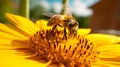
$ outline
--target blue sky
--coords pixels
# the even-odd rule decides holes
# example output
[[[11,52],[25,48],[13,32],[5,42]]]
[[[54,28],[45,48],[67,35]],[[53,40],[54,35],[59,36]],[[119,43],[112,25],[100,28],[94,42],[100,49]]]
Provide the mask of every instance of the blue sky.
[[[87,4],[89,6],[90,6],[95,3],[99,1],[100,0],[78,0],[80,1]],[[62,0],[46,0],[50,3],[59,2],[60,2],[61,4]],[[72,4],[72,2],[75,0],[69,0],[69,3]]]
[[[79,16],[88,16],[92,15],[92,11],[89,7],[93,5],[94,4],[100,0],[69,0],[69,5],[71,12]],[[56,13],[60,13],[62,6],[62,0],[34,0],[35,1],[31,0],[31,1],[35,3],[32,4],[30,4],[34,6],[35,4],[41,5],[47,10],[51,9],[49,8],[53,8],[53,9]],[[36,1],[36,3],[34,2]]]

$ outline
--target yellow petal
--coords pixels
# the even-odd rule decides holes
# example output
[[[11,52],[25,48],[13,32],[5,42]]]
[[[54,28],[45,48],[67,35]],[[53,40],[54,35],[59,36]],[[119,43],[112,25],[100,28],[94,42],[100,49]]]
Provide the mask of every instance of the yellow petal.
[[[0,44],[7,44],[11,44],[12,40],[11,39],[1,38],[0,39]],[[1,48],[1,45],[0,46]]]
[[[99,57],[102,58],[112,58],[119,57],[120,55],[120,44],[113,44],[111,45],[107,45],[99,47],[98,46],[98,51],[99,49],[100,53]]]
[[[45,20],[39,20],[37,21],[36,22],[37,27],[38,26],[40,30],[43,30],[47,28],[47,21]]]
[[[36,24],[40,30],[50,29],[52,27],[48,26],[47,25],[48,21],[44,20],[40,20],[36,21]]]
[[[19,33],[15,30],[11,29],[11,28],[4,24],[0,23],[0,31],[6,34],[8,34],[22,39],[27,39],[27,37]],[[1,34],[0,34],[1,37],[3,35]],[[9,38],[8,36],[4,36],[4,37],[8,37]]]
[[[10,44],[5,44],[7,45],[1,44],[0,45],[0,60],[3,62],[0,63],[0,67],[11,67],[9,66],[16,67],[47,67],[47,65],[48,65],[52,62],[46,62],[44,61],[43,63],[43,60],[40,60],[39,56],[35,56],[30,50],[25,47],[26,44],[24,42],[16,41],[11,41]],[[2,39],[2,40],[8,42],[6,40]]]
[[[109,61],[113,61],[120,62],[120,55],[119,57],[111,58],[101,58],[101,60]]]
[[[23,39],[13,35],[2,32],[0,32],[0,37],[13,40],[13,39],[18,40],[18,39],[21,40],[25,40]]]
[[[15,31],[24,36],[28,38],[31,37],[31,34],[27,33],[27,32],[22,30],[19,28],[15,26],[10,24],[6,24],[7,27]]]
[[[84,37],[91,41],[97,46],[102,46],[111,44],[120,42],[120,37],[114,35],[100,34],[91,34],[87,35]]]
[[[43,62],[39,60],[39,57],[36,57],[31,54],[33,53],[31,53],[26,49],[20,49],[17,51],[13,49],[0,49],[0,61],[3,61],[1,62],[0,63],[0,67],[12,67],[10,66],[15,67],[48,67],[46,66],[50,63],[48,62]],[[19,51],[24,51],[24,52],[17,52]],[[26,52],[26,54],[24,53],[25,52]]]
[[[6,13],[6,18],[14,25],[24,31],[28,33],[33,35],[35,32],[39,30],[39,29],[33,22],[28,19],[21,16],[15,15],[8,13]]]
[[[2,47],[6,47],[10,46],[14,48],[22,48],[20,47],[24,48],[22,47],[26,48],[26,44],[25,41],[20,40],[22,41],[17,40],[13,40],[4,38],[0,38],[0,49]]]
[[[87,28],[89,29],[81,28],[79,28],[77,32],[79,36],[80,35],[86,35],[91,32],[91,29]]]
[[[110,61],[98,60],[100,61],[95,62],[93,65],[93,67],[97,66],[100,67],[98,66],[103,67],[120,67],[120,62]]]

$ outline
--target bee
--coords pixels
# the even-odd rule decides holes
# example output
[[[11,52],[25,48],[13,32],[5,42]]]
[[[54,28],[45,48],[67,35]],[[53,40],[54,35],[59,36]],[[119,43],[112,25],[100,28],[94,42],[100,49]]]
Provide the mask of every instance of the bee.
[[[59,26],[64,28],[64,34],[63,38],[67,39],[67,35],[65,34],[67,34],[66,29],[67,31],[67,28],[70,33],[68,37],[69,37],[76,33],[78,29],[79,25],[77,21],[70,15],[62,15],[59,14],[55,15],[51,16],[51,17],[48,21],[47,25],[49,26],[53,26],[51,33],[52,32],[57,28],[55,27]],[[44,15],[45,15],[45,14],[44,13]],[[49,15],[50,15],[50,14],[49,13]]]
[[[71,16],[67,15],[64,15],[63,24],[63,25],[65,32],[67,28],[68,29],[70,33],[70,35],[68,36],[70,36],[77,32],[79,25],[77,21]]]

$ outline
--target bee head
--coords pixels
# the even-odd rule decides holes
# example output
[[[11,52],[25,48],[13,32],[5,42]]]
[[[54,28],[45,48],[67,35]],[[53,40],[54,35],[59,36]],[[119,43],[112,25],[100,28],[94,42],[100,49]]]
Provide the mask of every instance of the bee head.
[[[65,27],[67,27],[70,32],[71,33],[77,31],[79,25],[78,22],[77,22],[72,18],[68,18],[63,21],[65,25]]]

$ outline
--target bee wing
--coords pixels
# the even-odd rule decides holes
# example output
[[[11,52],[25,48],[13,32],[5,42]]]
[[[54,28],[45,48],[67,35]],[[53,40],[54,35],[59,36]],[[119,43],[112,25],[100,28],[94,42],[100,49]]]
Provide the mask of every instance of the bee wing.
[[[56,14],[50,13],[42,13],[43,16],[50,18]]]
[[[64,4],[62,10],[62,14],[64,15],[71,16],[72,18],[72,14],[69,7],[69,6],[68,2],[67,4]]]
[[[72,16],[72,14],[69,7],[66,8],[67,10],[65,14],[71,16]]]
[[[68,12],[64,15],[70,16],[68,17],[73,17],[71,12],[70,11],[66,11]]]

